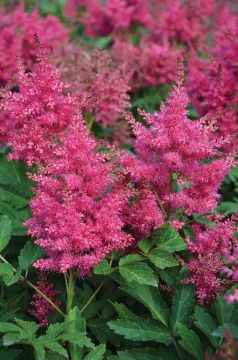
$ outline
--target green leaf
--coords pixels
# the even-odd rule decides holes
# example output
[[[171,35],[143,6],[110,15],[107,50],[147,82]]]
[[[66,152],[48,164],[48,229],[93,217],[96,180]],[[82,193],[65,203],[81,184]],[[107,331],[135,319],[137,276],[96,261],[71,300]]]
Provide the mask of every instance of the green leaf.
[[[93,270],[94,274],[103,275],[107,275],[113,272],[114,270],[110,265],[107,260],[103,259],[105,260],[102,260],[99,264],[95,266]]]
[[[38,330],[38,327],[36,323],[31,321],[27,321],[17,318],[14,319],[17,324],[21,329],[21,331],[20,335],[27,338],[29,342],[30,343],[34,337],[34,336]]]
[[[154,240],[156,244],[160,249],[168,252],[172,252],[184,250],[186,249],[186,245],[183,239],[175,229],[169,224],[162,226],[154,232],[153,237]]]
[[[12,228],[11,221],[6,215],[1,215],[0,218],[0,252],[7,246],[10,240],[11,236],[11,232]]]
[[[117,302],[113,303],[115,304],[112,304],[114,307],[119,317],[123,319],[128,319],[137,317],[134,313],[129,310],[124,304],[121,304]]]
[[[148,348],[141,348],[124,351],[119,351],[117,352],[117,356],[112,356],[107,359],[109,360],[178,360],[177,355],[174,350],[174,349],[170,347],[165,349],[160,348],[154,349],[150,347]]]
[[[100,344],[102,345],[96,346],[92,351],[91,349],[90,353],[85,356],[84,360],[103,360],[105,352],[106,352],[106,346],[104,344]]]
[[[179,323],[188,324],[190,315],[193,307],[194,301],[194,289],[192,286],[188,285],[183,285],[185,286],[180,286],[175,289],[171,313],[171,325],[174,333],[175,333],[177,332],[177,328]]]
[[[20,254],[18,258],[19,264],[20,271],[28,269],[35,261],[44,255],[44,252],[42,248],[35,244],[29,241],[28,241],[20,252]]]
[[[221,202],[221,203],[217,208],[217,210],[223,213],[229,214],[238,213],[238,204],[234,203],[236,202],[232,202],[226,201],[228,202]]]
[[[224,337],[226,328],[227,329],[230,330],[235,340],[238,340],[238,325],[233,323],[226,323],[224,324],[213,331],[212,335],[216,337]]]
[[[109,328],[113,330],[118,334],[123,336],[127,339],[134,341],[154,341],[159,343],[163,343],[169,345],[173,341],[167,328],[157,322],[153,320],[141,318],[135,319],[121,319],[114,321],[110,321],[108,324]]]
[[[37,338],[36,343],[39,347],[40,345],[45,346],[43,347],[49,349],[52,351],[63,356],[67,359],[68,359],[68,354],[66,349],[58,342],[48,339],[43,336],[39,336],[41,337]],[[36,348],[38,348],[37,345]],[[33,344],[34,346],[34,343]]]
[[[212,334],[215,330],[216,330],[217,326],[215,322],[211,316],[201,307],[200,306],[196,306],[195,311],[194,318],[195,316],[195,323],[194,321],[195,326],[201,330],[207,337],[210,341],[212,345],[216,348],[217,348],[219,344],[219,340],[215,338]]]
[[[143,261],[145,259],[144,256],[137,254],[131,254],[126,256],[125,256],[121,258],[119,262],[119,266],[123,266],[133,263]]]
[[[0,332],[4,333],[11,332],[17,333],[18,331],[18,334],[21,330],[18,325],[8,322],[0,322]]]
[[[82,318],[78,307],[74,307],[73,310],[72,308],[66,318],[66,325],[68,322],[68,328],[70,332],[78,334],[84,332],[86,332],[86,322],[84,318]],[[84,344],[75,344],[73,341],[72,343],[69,339],[69,346],[71,355],[73,359],[76,358],[79,360],[83,359],[84,353],[84,348],[83,350]]]
[[[147,255],[148,259],[157,267],[161,269],[163,269],[167,267],[171,267],[178,266],[178,264],[174,257],[173,257],[171,253],[158,249],[160,248],[155,248],[148,254]]]
[[[13,275],[14,271],[14,269],[11,264],[7,263],[0,263],[0,276],[9,275],[7,276]]]
[[[136,263],[131,263],[127,265],[123,266],[119,268],[119,271],[122,276],[126,281],[130,282],[134,281],[139,283],[140,284],[145,284],[157,287],[158,286],[158,282],[152,270],[147,264],[138,262]]]
[[[226,299],[225,301],[224,295],[220,295],[215,301],[213,304],[218,321],[218,324],[222,325],[226,323],[238,323],[238,303],[236,302],[231,303],[233,304],[227,304]],[[227,292],[227,294],[232,292],[232,288],[231,290]]]
[[[6,285],[6,286],[10,286],[14,284],[19,281],[21,274],[19,270],[19,268],[14,275],[5,275],[3,276],[3,280]]]
[[[189,330],[186,326],[182,324],[178,324],[178,329],[181,340],[179,340],[179,344],[190,354],[197,360],[202,360],[204,359],[202,346],[199,338],[193,330]]]
[[[166,305],[162,299],[159,290],[156,288],[148,286],[135,283],[124,283],[120,286],[121,290],[125,292],[143,304],[151,313],[153,318],[160,321],[162,324],[167,325],[168,323],[168,317],[169,311]]]
[[[142,252],[143,251],[146,254],[150,251],[153,245],[153,241],[152,243],[151,239],[144,239],[146,240],[142,240],[138,242],[138,246]]]
[[[2,341],[4,346],[10,346],[15,344],[21,341],[21,339],[19,335],[19,333],[7,333],[3,336]]]

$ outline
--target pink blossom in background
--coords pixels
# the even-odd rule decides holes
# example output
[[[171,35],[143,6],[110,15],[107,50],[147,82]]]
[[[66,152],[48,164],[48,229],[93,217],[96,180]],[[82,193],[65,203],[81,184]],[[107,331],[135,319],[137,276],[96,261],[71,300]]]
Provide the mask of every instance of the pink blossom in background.
[[[118,66],[105,51],[95,49],[91,54],[86,52],[83,48],[77,46],[65,48],[65,53],[60,59],[56,58],[56,61],[60,61],[59,65],[62,75],[63,80],[70,83],[72,93],[79,98],[81,108],[86,116],[95,117],[96,121],[101,123],[107,127],[113,125],[117,119],[122,117],[122,114],[130,107],[129,96],[130,87],[129,83],[130,79],[130,72],[123,66]]]
[[[189,63],[188,72],[188,91],[191,97],[193,104],[201,115],[207,114],[216,115],[218,120],[217,123],[218,128],[217,131],[218,136],[230,136],[231,140],[230,144],[226,144],[225,149],[229,151],[236,149],[237,145],[238,123],[238,114],[237,110],[238,96],[237,88],[238,84],[238,63],[237,59],[238,55],[237,24],[237,19],[230,13],[231,17],[231,21],[222,26],[215,31],[214,42],[214,47],[207,51],[208,56],[206,60],[201,60],[194,53]]]
[[[30,304],[34,307],[28,311],[30,314],[35,317],[38,322],[40,327],[48,327],[48,317],[49,313],[55,310],[53,306],[47,301],[38,293],[34,293],[36,294],[33,294],[33,300]],[[46,273],[40,272],[38,274],[38,280],[36,285],[38,289],[52,301],[53,301],[56,306],[60,306],[61,302],[55,298],[55,297],[61,293],[62,292],[54,288],[54,284],[49,282],[48,282]]]
[[[0,85],[3,86],[12,78],[17,71],[16,57],[19,56],[22,60],[24,67],[31,68],[35,61],[36,55],[36,49],[33,35],[37,33],[48,52],[57,52],[62,42],[68,41],[68,32],[63,26],[57,18],[53,16],[41,17],[36,10],[31,13],[25,12],[24,7],[21,3],[20,5],[10,12],[0,11]]]

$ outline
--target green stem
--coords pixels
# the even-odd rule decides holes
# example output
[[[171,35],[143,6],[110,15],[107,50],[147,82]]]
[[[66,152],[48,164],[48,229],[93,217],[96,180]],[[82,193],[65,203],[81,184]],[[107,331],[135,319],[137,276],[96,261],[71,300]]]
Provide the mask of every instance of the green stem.
[[[25,283],[30,287],[32,288],[48,302],[54,309],[64,317],[65,317],[65,315],[63,311],[50,299],[37,287],[29,281],[27,280],[21,275],[19,278],[19,280]],[[5,263],[10,264],[12,266],[2,255],[0,255],[0,259]],[[18,271],[13,267],[12,267],[15,272]]]
[[[68,284],[67,289],[67,299],[66,314],[68,315],[71,309],[72,309],[75,292],[75,282],[76,282],[74,270],[72,268],[69,272],[69,276],[67,284]]]
[[[65,315],[63,311],[50,299],[39,289],[33,284],[29,281],[28,280],[24,282],[29,285],[32,288],[48,302],[56,311],[62,315],[62,317],[65,317]],[[25,278],[21,279],[24,281],[23,279]]]
[[[82,308],[80,311],[81,315],[85,310],[90,304],[97,294],[101,289],[107,279],[106,277],[100,284],[93,294],[92,295],[87,302]]]
[[[179,347],[175,339],[174,344],[175,348],[178,354],[179,359],[182,360],[183,360]]]

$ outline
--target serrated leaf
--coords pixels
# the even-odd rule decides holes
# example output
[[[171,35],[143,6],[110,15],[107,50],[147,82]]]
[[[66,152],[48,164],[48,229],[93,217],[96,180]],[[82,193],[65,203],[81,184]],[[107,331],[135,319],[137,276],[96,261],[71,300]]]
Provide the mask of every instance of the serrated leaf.
[[[194,331],[189,329],[184,325],[180,323],[177,327],[181,338],[181,340],[179,340],[179,344],[190,354],[197,360],[202,360],[204,359],[202,346],[201,342],[199,338]]]
[[[0,252],[7,246],[10,240],[11,236],[11,232],[12,228],[11,221],[6,215],[1,215],[0,218]]]
[[[200,306],[196,306],[194,315],[195,319],[195,323],[194,321],[195,326],[201,330],[207,337],[215,348],[217,348],[219,344],[219,341],[211,334],[216,330],[217,326],[215,322],[211,316],[201,307]]]
[[[184,250],[186,249],[186,245],[183,239],[175,229],[169,224],[162,226],[154,232],[153,237],[154,240],[157,246],[162,250],[173,253],[173,252],[178,251]]]
[[[169,311],[166,305],[162,299],[159,290],[153,287],[142,285],[135,283],[122,283],[124,284],[120,286],[121,290],[125,292],[142,303],[151,313],[153,318],[160,321],[162,324],[167,325],[168,321],[168,317]]]
[[[157,322],[153,320],[141,318],[135,319],[121,319],[114,321],[109,321],[108,326],[118,334],[124,336],[126,339],[134,341],[152,341],[169,345],[173,341],[167,328]]]
[[[0,322],[0,332],[4,333],[11,332],[18,333],[22,330],[17,325],[9,322]]]
[[[131,263],[127,265],[120,267],[119,266],[119,271],[122,276],[126,281],[130,282],[134,281],[139,283],[140,284],[145,284],[157,287],[158,286],[158,282],[152,270],[147,264],[138,262],[139,263]]]
[[[123,351],[119,351],[117,352],[117,356],[112,356],[107,359],[109,360],[177,360],[177,353],[175,353],[174,349],[170,347],[165,349],[160,348],[154,349],[150,347],[151,348],[141,348]]]
[[[92,351],[91,349],[90,353],[85,356],[84,360],[103,360],[105,352],[106,352],[106,346],[104,344],[100,344],[102,345],[96,346]]]
[[[128,309],[124,304],[121,304],[117,302],[113,303],[115,304],[112,304],[114,307],[117,313],[120,318],[125,319],[135,318],[136,316],[133,312]]]
[[[67,359],[68,359],[68,355],[67,351],[59,342],[53,341],[49,339],[46,340],[46,338],[42,344],[45,348],[49,349],[54,352],[61,355]],[[42,340],[40,336],[37,340],[39,343]]]
[[[113,272],[114,270],[110,265],[107,260],[103,259],[100,263],[95,266],[93,270],[94,274],[103,275],[107,275]]]
[[[172,307],[171,314],[171,325],[174,333],[176,333],[177,328],[179,323],[188,324],[190,315],[193,307],[194,301],[194,289],[192,286],[188,285],[183,285],[185,286],[181,286],[177,287],[174,294]]]
[[[27,321],[17,318],[14,319],[17,324],[21,329],[20,336],[25,338],[28,339],[29,343],[32,341],[35,335],[38,330],[38,327],[36,323],[31,321]]]
[[[13,274],[14,273],[14,269],[11,264],[7,263],[0,263],[0,276],[8,275],[9,276]]]
[[[159,248],[155,248],[148,254],[147,255],[148,259],[157,267],[161,269],[163,269],[167,267],[171,267],[178,266],[178,264],[176,260],[172,255],[171,253],[164,251],[160,250]]]
[[[119,262],[119,266],[123,266],[133,263],[143,261],[145,259],[144,256],[137,254],[129,254],[129,255],[122,257]]]
[[[29,241],[28,241],[20,252],[20,254],[18,258],[19,264],[20,271],[28,269],[35,261],[44,255],[44,252],[42,248],[35,244]]]

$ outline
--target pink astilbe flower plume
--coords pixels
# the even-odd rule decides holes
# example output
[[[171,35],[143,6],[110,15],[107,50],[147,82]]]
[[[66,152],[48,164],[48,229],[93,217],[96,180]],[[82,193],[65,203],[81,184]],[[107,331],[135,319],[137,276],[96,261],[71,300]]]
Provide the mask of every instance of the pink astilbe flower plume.
[[[54,311],[55,310],[53,306],[45,299],[38,293],[34,293],[36,294],[33,294],[33,300],[30,304],[34,307],[33,308],[29,310],[29,313],[36,318],[38,323],[40,327],[48,327],[48,317],[49,313]],[[57,306],[58,306],[62,303],[60,301],[56,299],[56,296],[60,294],[62,292],[61,291],[54,288],[54,284],[49,282],[48,281],[46,273],[40,272],[38,274],[37,288],[45,295]]]
[[[60,79],[60,75],[56,68],[49,64],[47,56],[45,52],[38,43],[37,61],[32,72],[25,72],[21,64],[19,65],[18,76],[18,80],[19,92],[8,92],[6,91],[0,104],[1,116],[1,138],[7,145],[12,147],[13,151],[9,156],[10,159],[21,159],[27,162],[30,166],[35,163],[39,164],[51,157],[51,153],[54,147],[57,146],[57,136],[67,128],[72,119],[78,112],[78,108],[76,98],[66,95],[68,85],[63,83]]]
[[[219,197],[218,190],[222,181],[231,168],[233,160],[219,152],[218,149],[223,143],[222,139],[218,140],[211,136],[211,126],[207,126],[204,120],[198,121],[191,121],[187,116],[187,110],[188,98],[185,90],[180,80],[172,91],[166,105],[162,105],[160,113],[148,114],[142,111],[141,113],[147,125],[130,120],[132,124],[135,137],[135,156],[126,153],[121,158],[121,162],[128,171],[128,176],[137,188],[150,188],[157,196],[165,210],[165,212],[170,213],[182,208],[187,216],[193,213],[201,213],[213,210],[217,204]],[[206,160],[211,159],[215,157],[217,158],[207,163]]]
[[[105,155],[96,152],[96,143],[89,135],[83,120],[79,119],[78,123],[71,126],[68,133],[60,137],[60,144],[54,151],[52,158],[35,178],[38,184],[36,191],[36,196],[31,203],[33,217],[26,223],[29,227],[29,234],[37,238],[36,242],[46,251],[47,257],[36,262],[35,266],[42,270],[53,271],[65,273],[73,267],[77,269],[81,275],[88,275],[92,267],[98,263],[112,251],[121,250],[129,246],[132,240],[131,236],[122,230],[125,224],[122,215],[125,199],[120,189],[114,184],[115,180],[112,174],[111,162],[105,162]]]

